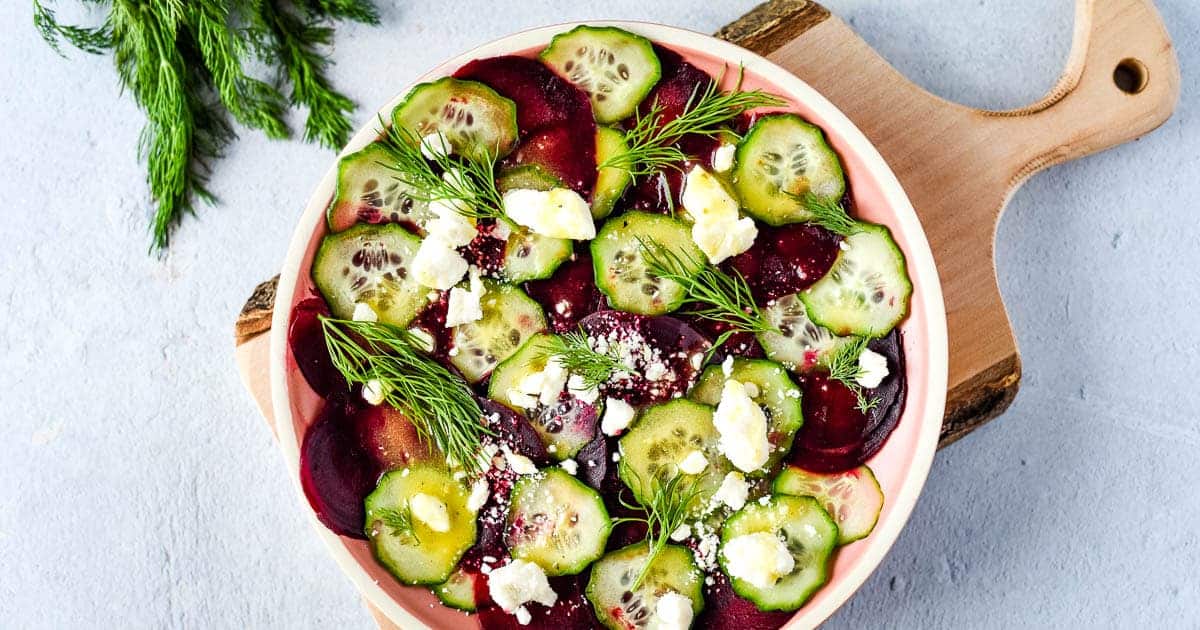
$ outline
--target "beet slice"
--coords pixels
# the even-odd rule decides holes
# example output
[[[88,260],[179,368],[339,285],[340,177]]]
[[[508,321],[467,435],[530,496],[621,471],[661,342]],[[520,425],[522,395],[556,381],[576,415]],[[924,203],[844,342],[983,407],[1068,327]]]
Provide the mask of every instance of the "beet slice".
[[[503,168],[532,164],[540,167],[585,197],[590,196],[597,176],[595,153],[595,122],[583,123],[570,121],[563,124],[547,127],[532,133],[518,145],[514,152],[505,159]]]
[[[365,518],[364,499],[373,489],[381,471],[371,456],[362,448],[349,406],[336,400],[327,401],[321,413],[305,433],[300,454],[300,475],[303,489],[319,520],[337,534],[364,539],[363,526]]]
[[[403,413],[387,405],[365,407],[357,411],[353,420],[359,443],[367,455],[373,460],[380,471],[395,469],[430,457],[429,448],[422,442],[414,426]]]
[[[571,260],[560,266],[550,278],[526,283],[525,288],[528,295],[542,305],[548,316],[552,329],[558,333],[566,332],[577,328],[581,319],[605,307],[605,300],[595,283],[592,259],[586,247],[579,249]]]
[[[737,595],[733,590],[727,577],[719,570],[713,573],[713,584],[705,587],[706,606],[694,623],[695,628],[733,628],[739,630],[775,630],[784,626],[794,613],[777,611],[767,612],[760,611],[752,602]]]
[[[298,367],[310,387],[320,396],[328,396],[336,392],[346,392],[349,388],[345,380],[333,365],[328,352],[321,323],[318,317],[330,315],[329,307],[323,299],[314,296],[303,300],[294,307],[288,332],[288,340],[290,349]]]
[[[552,126],[593,120],[590,101],[587,95],[557,75],[538,60],[516,56],[500,56],[474,60],[461,68],[454,74],[457,78],[479,81],[493,88],[500,94],[512,100],[516,104],[518,126],[523,134]]]
[[[797,381],[803,391],[802,401],[805,423],[797,433],[790,459],[791,463],[811,471],[829,473],[850,470],[864,463],[880,449],[897,425],[904,409],[907,390],[905,367],[901,332],[895,330],[886,337],[871,341],[868,347],[887,358],[889,373],[880,386],[865,393],[879,398],[880,403],[865,414],[858,410],[854,393],[842,384],[831,380],[822,371],[799,375]]]
[[[515,617],[494,606],[481,609],[476,616],[482,630],[586,630],[602,628],[584,594],[585,583],[582,575],[549,578],[550,585],[558,595],[558,599],[554,606],[546,607],[537,603],[526,604],[526,609],[531,613],[531,622],[527,625],[520,625]]]
[[[525,417],[500,404],[488,399],[480,399],[479,403],[489,426],[496,432],[496,436],[488,436],[488,440],[508,446],[513,452],[527,457],[539,463],[548,462],[548,453],[538,433]]]
[[[761,358],[765,356],[765,352],[755,337],[752,333],[739,332],[731,335],[719,349],[714,352],[713,362],[721,362],[728,355],[747,358]],[[720,322],[694,315],[689,309],[675,313],[681,319],[709,338],[715,340],[733,327],[728,322]]]
[[[637,373],[616,378],[602,388],[606,394],[624,400],[634,406],[648,405],[668,400],[686,392],[694,382],[701,365],[696,356],[703,356],[711,346],[710,341],[690,326],[678,319],[666,316],[652,317],[612,310],[604,310],[592,314],[582,320],[580,325],[590,337],[607,339],[611,343],[624,343],[628,346],[641,344],[656,352],[659,358],[653,363],[661,363],[665,373],[662,378],[651,380],[643,376],[651,366],[641,364],[635,365]]]
[[[730,259],[725,265],[728,270],[735,270],[745,278],[756,300],[760,304],[801,291],[814,283],[827,273],[837,258],[841,237],[816,225],[806,224],[793,224],[779,227],[761,227],[753,246],[745,252]]]
[[[577,452],[574,458],[578,465],[578,477],[593,488],[602,492],[605,490],[604,482],[607,474],[609,458],[609,446],[605,436],[599,435]]]

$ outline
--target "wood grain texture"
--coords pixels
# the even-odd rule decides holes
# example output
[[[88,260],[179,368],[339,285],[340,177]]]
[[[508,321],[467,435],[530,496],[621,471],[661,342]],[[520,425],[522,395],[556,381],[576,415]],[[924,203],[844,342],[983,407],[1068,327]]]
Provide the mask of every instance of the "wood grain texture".
[[[1151,0],[1078,0],[1073,45],[1063,77],[1045,98],[1029,107],[1008,111],[986,111],[965,107],[934,96],[905,79],[844,23],[819,4],[805,0],[771,0],[718,31],[716,35],[766,56],[818,89],[862,129],[895,171],[921,218],[935,256],[943,284],[950,334],[950,378],[941,445],[950,444],[1004,411],[1016,395],[1022,369],[1017,346],[998,287],[994,259],[995,228],[1008,199],[1027,178],[1041,169],[1135,139],[1167,121],[1178,98],[1180,75],[1171,42]],[[266,352],[266,344],[248,344],[270,328],[276,278],[258,285],[234,327],[240,356],[249,351]],[[1132,94],[1117,88],[1113,72],[1121,63],[1144,74],[1144,86]],[[247,374],[265,380],[265,372]]]

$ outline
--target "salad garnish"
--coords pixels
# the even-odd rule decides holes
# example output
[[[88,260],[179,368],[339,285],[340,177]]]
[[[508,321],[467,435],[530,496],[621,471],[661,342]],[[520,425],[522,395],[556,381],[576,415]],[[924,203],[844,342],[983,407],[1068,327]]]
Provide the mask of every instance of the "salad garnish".
[[[843,384],[855,394],[857,401],[857,409],[865,414],[878,405],[880,401],[877,396],[868,397],[857,382],[858,378],[863,375],[864,370],[859,363],[859,357],[866,348],[871,338],[855,336],[840,346],[824,360],[824,366],[828,369],[830,378]]]
[[[646,540],[649,552],[644,565],[631,585],[629,590],[636,590],[647,575],[655,560],[669,542],[671,534],[685,524],[691,513],[691,504],[700,494],[694,479],[683,488],[683,476],[677,473],[664,483],[654,478],[653,482],[657,485],[649,505],[640,505],[628,502],[622,493],[617,499],[627,509],[645,511],[646,517],[626,517],[614,519],[613,526],[626,522],[644,523],[647,527]],[[640,477],[634,472],[638,485],[642,485]]]
[[[844,237],[857,233],[861,231],[861,224],[850,217],[838,200],[831,199],[808,192],[804,194],[801,200],[812,216],[810,222],[818,225],[829,231]]]
[[[611,347],[605,352],[600,352],[593,347],[586,333],[581,329],[562,334],[555,338],[549,351],[549,355],[555,357],[570,374],[578,376],[583,382],[584,388],[589,389],[607,383],[613,375],[625,369],[625,365],[616,353],[616,349]]]
[[[379,516],[381,521],[392,530],[393,535],[399,537],[407,537],[418,543],[421,541],[414,530],[411,509],[406,505],[402,508],[384,508],[378,511]]]

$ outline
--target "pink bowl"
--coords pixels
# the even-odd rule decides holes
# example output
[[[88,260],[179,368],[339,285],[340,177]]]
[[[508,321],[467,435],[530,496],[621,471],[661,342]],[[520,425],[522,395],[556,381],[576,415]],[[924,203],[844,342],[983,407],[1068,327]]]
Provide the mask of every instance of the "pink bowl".
[[[870,462],[887,497],[877,527],[869,537],[839,550],[830,582],[790,620],[788,628],[812,628],[827,618],[860,587],[891,547],[912,510],[926,478],[939,435],[944,406],[947,377],[947,337],[944,307],[934,260],[917,217],[897,178],[861,131],[823,96],[782,68],[753,53],[711,36],[671,27],[637,22],[588,22],[618,26],[668,46],[714,76],[743,65],[746,88],[763,88],[791,100],[790,108],[822,127],[844,162],[856,208],[865,219],[888,225],[905,253],[914,287],[910,317],[901,325],[908,366],[908,397],[903,417],[884,447]],[[309,272],[315,250],[326,231],[324,215],[334,189],[337,168],[334,163],[314,191],[294,233],[281,274],[271,335],[270,360],[272,397],[277,432],[289,471],[304,504],[308,506],[299,482],[299,446],[306,429],[319,411],[320,398],[308,387],[287,347],[287,329],[292,308],[314,289]],[[405,628],[462,626],[464,614],[439,605],[427,589],[402,586],[375,562],[365,542],[339,536],[322,526],[310,511],[313,525],[341,566],[365,597],[394,623]],[[418,82],[445,76],[472,59],[507,54],[531,54],[545,46],[554,35],[577,25],[565,24],[527,30],[487,44],[450,59],[419,78]],[[379,136],[377,121],[362,128],[346,146],[343,154],[358,150]],[[411,86],[406,87],[379,111],[386,118]]]

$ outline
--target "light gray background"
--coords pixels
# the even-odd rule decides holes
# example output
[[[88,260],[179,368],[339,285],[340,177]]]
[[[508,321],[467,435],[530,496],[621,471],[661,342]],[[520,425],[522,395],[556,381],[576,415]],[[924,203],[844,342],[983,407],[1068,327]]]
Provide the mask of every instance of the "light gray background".
[[[296,142],[271,142],[248,132],[217,165],[212,187],[225,203],[183,223],[165,260],[146,256],[148,203],[135,151],[141,115],[119,91],[109,59],[77,54],[60,60],[35,36],[26,1],[0,5],[4,52],[0,54],[0,322],[0,627],[372,628],[361,601],[312,533],[270,434],[238,382],[232,363],[231,322],[254,283],[276,272],[298,213],[333,154]],[[1194,0],[1160,0],[1184,70],[1183,99],[1174,118],[1147,139],[1038,175],[1015,196],[999,231],[999,273],[1024,355],[1025,377],[1020,395],[1008,414],[938,455],[913,518],[879,571],[828,625],[832,628],[1200,627],[1200,498],[1196,490],[1200,296],[1197,201],[1200,185],[1200,99],[1189,71],[1200,62],[1200,10]],[[942,96],[976,106],[1009,107],[1033,101],[1052,85],[1069,50],[1072,9],[1068,0],[1019,0],[1012,2],[826,0],[905,74]],[[418,74],[445,57],[526,26],[603,17],[649,19],[710,32],[750,8],[755,2],[611,0],[597,3],[381,0],[384,26],[339,29],[335,79],[361,106],[356,124]],[[59,2],[62,17],[77,15],[71,2]]]

